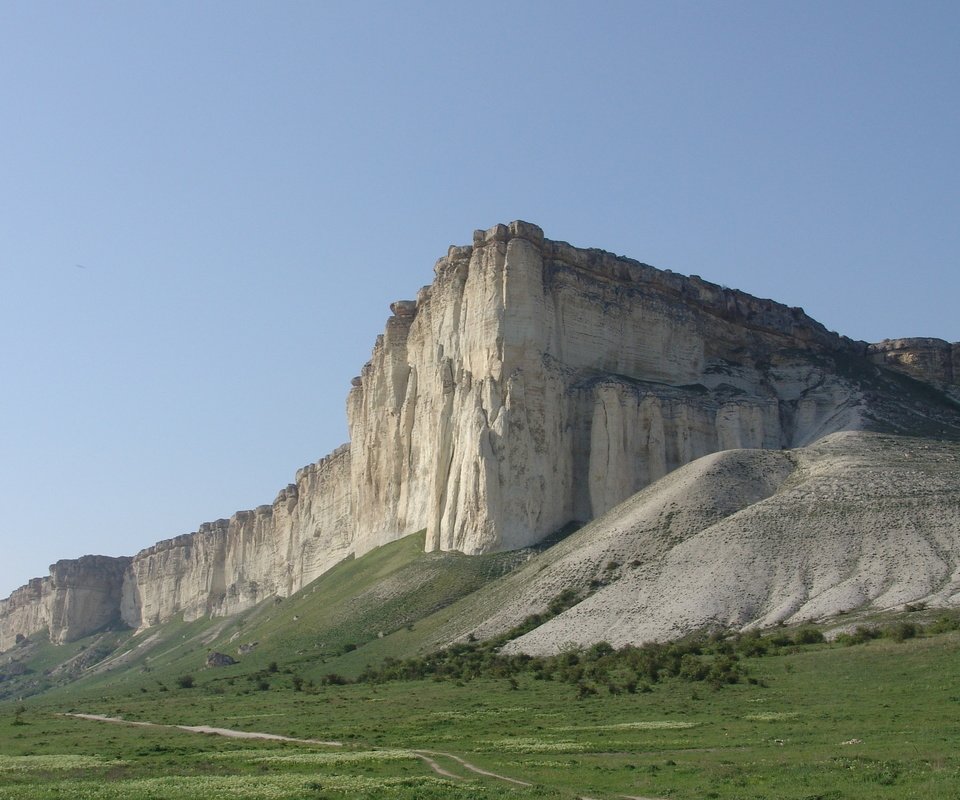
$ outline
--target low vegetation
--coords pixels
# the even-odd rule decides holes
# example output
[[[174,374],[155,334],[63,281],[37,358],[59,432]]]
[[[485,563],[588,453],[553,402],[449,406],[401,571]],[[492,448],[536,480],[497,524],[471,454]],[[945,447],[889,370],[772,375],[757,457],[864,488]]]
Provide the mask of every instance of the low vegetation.
[[[253,670],[243,664],[184,673],[160,666],[119,688],[54,692],[0,709],[0,800],[71,797],[104,800],[119,798],[387,798],[599,798],[837,798],[954,798],[960,775],[960,619],[955,614],[909,613],[898,619],[855,625],[829,642],[816,626],[732,635],[716,632],[671,644],[616,649],[604,644],[543,658],[498,655],[495,643],[466,642],[419,657],[388,660],[351,680],[332,672],[328,680],[304,679],[281,651]],[[204,736],[168,726],[206,725],[338,743],[250,741]],[[158,724],[136,727],[64,716],[68,710]],[[480,774],[465,767],[463,761],[490,774]]]
[[[777,799],[955,798],[960,768],[960,616],[914,605],[893,616],[842,615],[829,627],[810,626],[736,634],[712,630],[671,643],[615,648],[604,642],[542,658],[503,653],[502,646],[578,603],[589,589],[563,591],[545,608],[495,639],[480,642],[465,634],[453,646],[439,647],[469,592],[513,567],[509,558],[425,557],[415,536],[340,566],[293,598],[266,603],[235,618],[174,623],[140,633],[109,631],[57,649],[37,636],[10,655],[0,689],[9,700],[0,706],[0,800],[231,798],[427,800],[434,798],[668,798]],[[290,740],[244,740],[202,735],[177,726],[207,726],[283,736]],[[71,716],[66,713],[94,714],[148,724],[133,726]],[[231,654],[233,663],[209,658],[211,653]]]

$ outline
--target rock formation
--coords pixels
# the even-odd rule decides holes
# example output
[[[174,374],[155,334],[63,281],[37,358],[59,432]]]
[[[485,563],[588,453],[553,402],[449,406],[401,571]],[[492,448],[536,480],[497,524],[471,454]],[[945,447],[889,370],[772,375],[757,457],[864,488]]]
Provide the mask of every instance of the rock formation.
[[[960,343],[951,344],[943,340],[932,338],[907,338],[903,339],[886,339],[879,343],[868,345],[868,356],[875,363],[929,383],[944,391],[956,400],[960,402]]]
[[[118,620],[138,629],[181,615],[186,619],[235,613],[269,596],[293,593],[341,560],[426,527],[428,549],[458,550],[472,554],[528,546],[570,522],[591,520],[664,475],[708,453],[735,448],[780,449],[805,445],[831,432],[890,425],[896,399],[873,402],[858,376],[890,366],[958,397],[958,346],[935,340],[895,340],[871,346],[832,334],[802,311],[600,251],[548,240],[534,224],[515,222],[475,233],[472,246],[453,247],[436,264],[434,281],[413,300],[398,301],[346,401],[351,442],[301,471],[273,503],[201,526],[197,532],[158,543],[129,559],[88,558],[53,565],[50,578],[34,580],[0,603],[0,650],[12,646],[16,637],[47,628],[55,641],[66,641]],[[957,425],[949,410],[937,408],[924,416],[945,427]]]
[[[674,468],[707,453],[732,447],[780,448],[804,443],[831,430],[861,425],[858,393],[828,369],[816,365],[811,356],[863,356],[864,346],[831,334],[801,311],[610,255],[545,240],[539,227],[517,222],[475,234],[474,246],[454,248],[437,265],[435,283],[420,292],[416,303],[394,304],[394,314],[348,399],[358,542],[362,550],[426,525],[429,547],[474,553],[527,546],[572,520],[587,521]]]
[[[283,489],[271,505],[262,505],[251,511],[239,511],[230,518],[203,524],[196,533],[165,540],[138,553],[131,561],[121,603],[121,618],[133,628],[157,624],[181,613],[187,621],[210,615],[228,615],[249,607],[272,595],[288,596],[355,551],[350,492],[350,450],[341,447],[331,455],[296,472],[296,482]]]
[[[130,558],[116,558],[89,555],[76,559],[61,560],[51,566],[49,577],[33,579],[0,603],[0,651],[5,650],[17,643],[17,637],[44,629],[48,630],[51,641],[60,644],[78,639],[104,627],[120,622],[120,598]]]

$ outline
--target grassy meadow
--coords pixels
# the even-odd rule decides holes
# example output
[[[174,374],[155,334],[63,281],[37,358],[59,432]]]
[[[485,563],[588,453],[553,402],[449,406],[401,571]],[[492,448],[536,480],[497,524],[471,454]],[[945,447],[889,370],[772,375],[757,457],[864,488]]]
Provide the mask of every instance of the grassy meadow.
[[[884,638],[850,646],[822,643],[792,647],[740,660],[748,679],[718,688],[671,677],[635,693],[600,691],[578,701],[575,686],[522,674],[511,679],[427,680],[295,687],[294,673],[278,663],[275,671],[249,673],[243,665],[196,671],[190,689],[172,683],[163,691],[145,674],[140,685],[56,693],[0,707],[0,798],[347,798],[572,797],[769,798],[957,798],[960,787],[960,636],[954,631],[900,641]],[[129,726],[63,716],[69,710],[169,725],[202,725],[342,742],[342,746],[226,738],[163,727]],[[526,786],[469,771],[456,757],[501,776],[533,784]],[[423,755],[456,777],[438,775]]]

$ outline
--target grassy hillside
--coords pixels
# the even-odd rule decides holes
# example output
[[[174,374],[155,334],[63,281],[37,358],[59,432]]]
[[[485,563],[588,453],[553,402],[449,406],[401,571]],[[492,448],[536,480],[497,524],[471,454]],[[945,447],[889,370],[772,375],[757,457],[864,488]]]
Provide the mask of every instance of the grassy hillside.
[[[227,673],[246,674],[266,669],[275,662],[302,675],[305,680],[315,680],[334,669],[354,674],[387,656],[402,657],[433,644],[428,634],[434,625],[423,622],[524,562],[532,553],[525,551],[470,557],[457,553],[423,553],[424,536],[422,532],[373,550],[359,559],[347,559],[291,598],[270,600],[236,617],[197,620],[188,624],[176,619],[135,635],[130,631],[104,632],[59,648],[50,644],[42,634],[35,635],[29,643],[5,654],[0,661],[0,699],[15,699],[45,691],[60,696],[95,696],[105,687],[150,691],[169,684],[179,675],[204,669],[209,653],[227,654],[240,663],[223,669]]]
[[[197,671],[191,688],[101,687],[100,695],[48,695],[21,704],[0,705],[0,799],[71,797],[95,800],[148,796],[159,798],[528,798],[792,798],[955,798],[960,772],[960,635],[955,631],[903,639],[883,638],[852,645],[821,643],[786,646],[739,658],[745,679],[721,688],[669,677],[642,691],[579,695],[571,684],[522,674],[510,679],[396,681],[377,684],[294,686],[293,675],[280,666],[262,689],[238,667]],[[59,715],[70,709],[171,725],[205,725],[340,742],[340,746],[295,742],[233,740],[164,727],[130,727]],[[499,776],[482,775],[468,769],[463,762]],[[426,758],[451,774],[437,775]]]

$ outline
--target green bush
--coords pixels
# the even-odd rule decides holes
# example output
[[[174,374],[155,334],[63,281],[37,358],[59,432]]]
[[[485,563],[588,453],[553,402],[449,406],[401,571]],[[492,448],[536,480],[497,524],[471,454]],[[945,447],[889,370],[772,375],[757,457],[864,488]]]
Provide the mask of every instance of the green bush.
[[[718,689],[722,686],[728,684],[734,684],[739,682],[741,673],[741,668],[735,656],[719,656],[714,661],[710,667],[706,680],[713,687]]]
[[[825,641],[822,632],[814,628],[806,627],[797,631],[795,639],[796,644],[803,645],[821,643]]]
[[[848,646],[858,644],[862,644],[873,639],[879,638],[882,634],[881,630],[874,626],[857,626],[853,632],[849,634],[841,634],[836,637],[836,641]]]
[[[907,622],[902,622],[887,630],[887,635],[895,641],[900,642],[916,637],[918,633],[918,626],[913,623]]]
[[[954,616],[942,615],[935,620],[927,627],[927,631],[932,634],[945,633],[960,629],[960,619]]]

